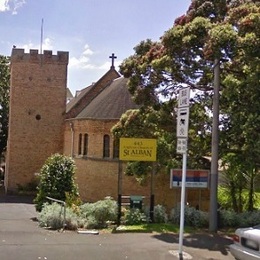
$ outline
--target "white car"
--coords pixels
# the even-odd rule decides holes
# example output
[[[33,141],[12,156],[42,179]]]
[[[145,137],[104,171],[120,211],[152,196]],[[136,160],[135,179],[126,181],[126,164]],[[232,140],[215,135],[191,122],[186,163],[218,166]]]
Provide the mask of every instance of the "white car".
[[[258,225],[253,227],[247,228],[240,228],[235,231],[235,234],[233,238],[234,243],[230,246],[230,251],[233,256],[238,260],[254,260],[258,259],[260,260],[260,225]]]

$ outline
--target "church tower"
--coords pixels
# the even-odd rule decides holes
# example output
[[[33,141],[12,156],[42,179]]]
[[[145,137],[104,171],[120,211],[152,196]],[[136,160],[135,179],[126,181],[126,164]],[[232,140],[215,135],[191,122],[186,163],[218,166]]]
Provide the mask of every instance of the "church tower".
[[[18,186],[25,186],[33,180],[48,157],[55,153],[62,153],[63,149],[63,131],[66,106],[66,99],[68,52],[57,52],[57,55],[53,55],[51,50],[39,55],[38,50],[31,50],[26,54],[23,49],[12,48],[10,68],[11,72],[10,91],[9,131],[7,150],[5,185],[6,192],[12,192],[17,190]]]

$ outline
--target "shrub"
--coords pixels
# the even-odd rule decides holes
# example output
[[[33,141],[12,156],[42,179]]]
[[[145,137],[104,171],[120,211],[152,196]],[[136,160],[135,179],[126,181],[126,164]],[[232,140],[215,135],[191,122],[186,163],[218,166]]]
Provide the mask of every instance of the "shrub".
[[[45,203],[42,208],[42,210],[39,214],[39,224],[41,227],[45,227],[53,229],[60,229],[64,227],[64,226],[68,229],[73,230],[77,229],[78,226],[77,221],[77,216],[70,208],[66,208],[66,213],[65,224],[64,221],[64,207],[58,203],[54,202],[55,203],[49,204]]]
[[[239,213],[234,212],[236,211],[228,210],[221,210],[219,215],[220,219],[220,227],[248,227],[253,226],[259,224],[260,215],[260,211],[247,212]]]
[[[100,225],[97,219],[92,215],[88,216],[84,221],[84,225],[83,227],[87,229],[101,228],[104,226],[100,226]]]
[[[246,222],[248,222],[243,225],[243,226],[247,226],[246,227],[258,225],[260,222],[260,211],[258,210],[259,211],[246,212],[245,214],[243,213],[240,214],[242,219],[247,220]]]
[[[106,198],[106,199],[98,201],[94,203],[86,203],[81,206],[80,205],[81,217],[86,219],[86,222],[87,226],[92,226],[92,228],[102,228],[107,227],[107,222],[112,222],[116,221],[117,217],[117,202],[115,201],[110,198]]]
[[[220,210],[218,215],[219,219],[218,218],[219,227],[234,227],[238,226],[240,221],[239,218],[239,214],[231,210]]]
[[[197,227],[195,228],[207,227],[209,222],[209,217],[207,212],[204,212],[196,209],[192,207],[187,207],[186,205],[184,212],[184,217],[185,225],[190,226]],[[170,219],[172,223],[176,224],[180,224],[180,208],[179,206],[177,207],[171,211]]]
[[[223,227],[248,227],[253,226],[259,224],[260,215],[260,211],[247,212],[239,213],[239,214],[233,211],[223,210],[221,210],[220,213],[220,220]]]
[[[79,196],[78,192],[78,188],[74,181],[75,167],[73,159],[59,154],[55,154],[47,159],[40,172],[40,181],[38,187],[37,186],[38,191],[37,195],[34,201],[36,205],[36,210],[41,211],[43,204],[47,201],[46,196],[48,196],[59,200],[66,201],[66,195],[71,194],[72,197],[77,197]]]
[[[123,222],[127,225],[135,225],[145,223],[147,223],[147,218],[145,214],[139,209],[137,209],[133,208],[135,209],[126,210],[125,215],[124,213],[124,218]]]
[[[80,213],[80,205],[82,205],[82,202],[80,198],[77,194],[74,194],[66,192],[65,194],[66,198],[65,203],[66,201],[66,206],[71,208],[73,211],[74,212],[79,215]]]
[[[167,223],[168,219],[166,212],[166,210],[164,206],[160,205],[156,205],[154,208],[154,222],[157,223]]]

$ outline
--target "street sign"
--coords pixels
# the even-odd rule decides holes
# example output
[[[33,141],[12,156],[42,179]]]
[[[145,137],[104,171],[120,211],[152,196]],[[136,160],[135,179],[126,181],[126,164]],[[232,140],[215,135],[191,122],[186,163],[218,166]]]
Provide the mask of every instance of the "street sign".
[[[184,107],[188,107],[189,106],[190,92],[190,88],[188,87],[183,89],[182,88],[179,92],[178,101],[178,108]]]
[[[189,115],[189,107],[181,107],[183,108],[178,108],[177,123],[177,137],[183,138],[187,138],[188,137],[188,133]]]
[[[119,157],[120,160],[135,161],[156,161],[157,145],[157,140],[155,139],[135,138],[120,138],[120,142]]]
[[[209,171],[207,170],[190,170],[190,169],[186,171],[185,187],[192,188],[208,188]],[[182,185],[182,170],[180,169],[171,169],[170,188],[179,187],[179,189]]]
[[[181,205],[180,220],[179,243],[179,255],[182,256],[183,237],[184,225],[184,218],[185,196],[185,186],[186,178],[187,156],[187,142],[188,134],[189,112],[189,106],[190,88],[189,87],[179,90],[178,104],[177,127],[177,136],[178,138],[182,138],[184,140],[178,139],[177,142],[177,152],[182,153],[183,157],[182,177],[181,186],[182,187],[181,192]]]
[[[177,141],[177,153],[182,154],[184,154],[187,150],[187,138],[178,138]]]

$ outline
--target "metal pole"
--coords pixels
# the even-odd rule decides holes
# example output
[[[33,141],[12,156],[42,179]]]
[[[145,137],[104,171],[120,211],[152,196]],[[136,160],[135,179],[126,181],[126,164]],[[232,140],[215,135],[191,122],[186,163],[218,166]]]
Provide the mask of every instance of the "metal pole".
[[[154,192],[154,183],[155,169],[155,165],[154,161],[152,165],[151,180],[151,187],[150,202],[150,220],[153,224],[154,220],[154,197],[155,199]]]
[[[215,59],[214,66],[214,84],[213,107],[213,112],[212,135],[212,144],[211,151],[212,157],[211,161],[210,184],[210,201],[209,230],[212,232],[216,232],[218,227],[217,222],[218,224],[217,215],[217,211],[218,207],[217,202],[217,197],[218,175],[218,157],[219,135],[219,101],[220,79],[220,63],[219,59]]]
[[[121,222],[121,211],[122,195],[122,163],[119,159],[118,164],[118,213],[117,222],[117,226],[120,226]]]
[[[186,179],[187,161],[187,150],[184,154],[183,152],[183,157],[182,174],[182,178],[181,197],[181,207],[180,222],[179,241],[179,259],[183,259],[183,248],[182,250],[183,244],[183,240],[184,226],[185,208],[185,193]]]
[[[73,159],[74,149],[74,126],[72,122],[70,123],[71,133],[71,156]]]

